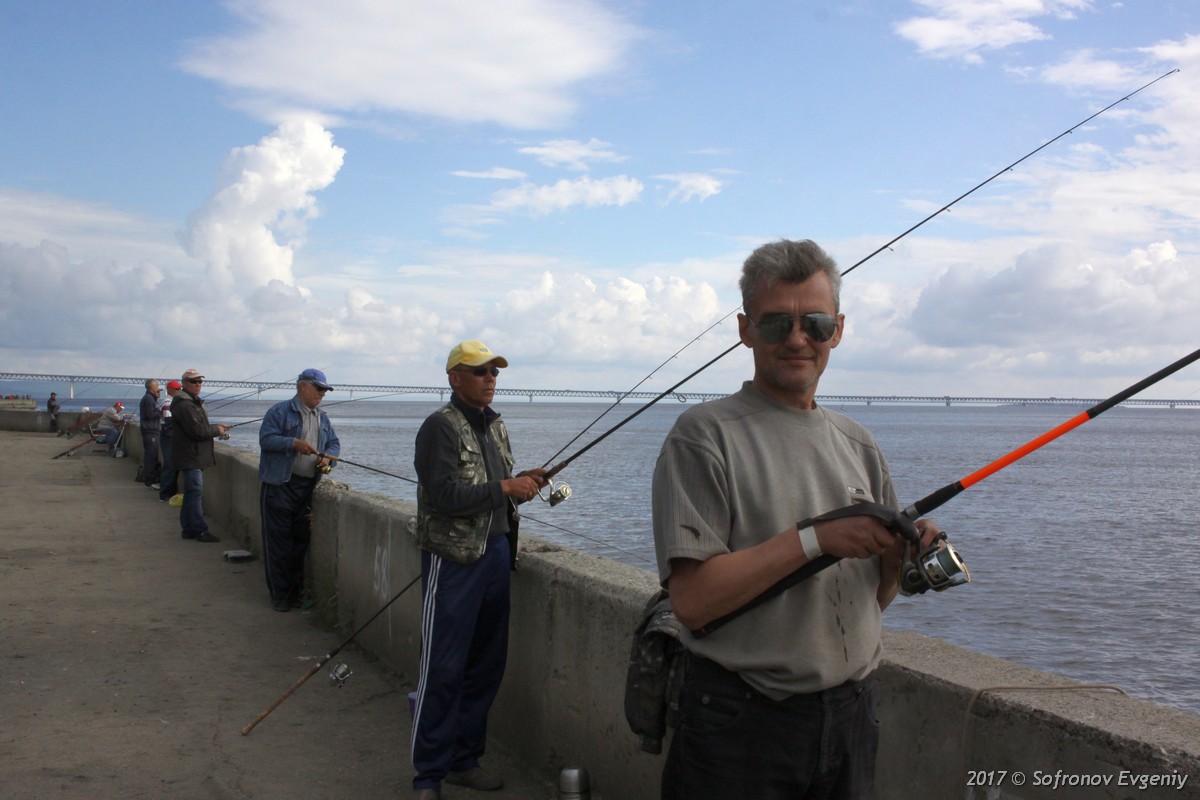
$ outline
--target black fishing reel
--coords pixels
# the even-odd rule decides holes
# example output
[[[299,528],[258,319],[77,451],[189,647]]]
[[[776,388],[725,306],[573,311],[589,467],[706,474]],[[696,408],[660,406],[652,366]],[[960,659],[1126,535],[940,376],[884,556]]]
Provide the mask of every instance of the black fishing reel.
[[[342,688],[353,672],[347,664],[343,663],[339,663],[332,667],[329,673],[329,680],[331,685]]]
[[[939,592],[951,587],[971,582],[971,576],[964,562],[942,531],[915,559],[911,555],[920,545],[909,543],[901,569],[900,588],[904,594],[921,594],[931,589]]]

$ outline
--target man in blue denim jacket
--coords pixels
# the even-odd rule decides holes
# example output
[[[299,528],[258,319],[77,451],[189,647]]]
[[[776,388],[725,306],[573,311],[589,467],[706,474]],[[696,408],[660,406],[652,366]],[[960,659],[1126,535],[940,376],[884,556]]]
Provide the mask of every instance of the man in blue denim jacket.
[[[284,612],[304,604],[303,587],[305,560],[311,536],[310,516],[313,492],[322,474],[329,471],[340,452],[339,440],[326,414],[318,408],[326,392],[332,390],[321,370],[309,368],[299,374],[294,398],[275,404],[267,413],[260,427],[260,502],[263,559],[273,610]]]

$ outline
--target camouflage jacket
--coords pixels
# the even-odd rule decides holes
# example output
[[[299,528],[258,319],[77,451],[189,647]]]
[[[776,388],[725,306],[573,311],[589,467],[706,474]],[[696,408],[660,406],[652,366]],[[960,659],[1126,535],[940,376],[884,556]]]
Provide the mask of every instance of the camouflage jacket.
[[[470,516],[451,516],[433,510],[426,485],[418,484],[417,546],[458,563],[469,564],[479,559],[484,552],[494,510]],[[468,418],[451,403],[434,412],[446,415],[452,423],[458,440],[458,465],[457,480],[464,484],[480,485],[488,482],[485,454]],[[501,419],[494,419],[488,428],[504,464],[504,473],[496,479],[509,478],[514,463],[506,427]],[[511,503],[506,503],[505,514],[511,509]]]

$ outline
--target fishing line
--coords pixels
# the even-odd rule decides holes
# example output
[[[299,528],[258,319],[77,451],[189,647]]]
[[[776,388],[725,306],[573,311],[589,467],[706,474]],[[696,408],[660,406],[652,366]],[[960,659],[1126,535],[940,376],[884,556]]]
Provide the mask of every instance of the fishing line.
[[[915,520],[938,508],[963,491],[1154,384],[1194,362],[1200,359],[1200,348],[1070,419],[978,470],[921,498],[902,511],[903,515],[911,520]],[[693,631],[698,636],[706,635],[749,610],[841,560],[836,556],[822,555],[771,586],[761,594],[738,609]],[[922,567],[943,572],[957,568],[966,569],[945,539],[926,552],[914,566],[919,571]],[[923,588],[913,582],[926,577],[908,574],[901,577],[901,584],[908,590],[924,591],[927,587],[941,590],[955,584],[928,585]]]
[[[959,202],[1050,145],[1114,107],[1156,83],[1180,71],[1177,67],[1147,83],[1094,113],[1018,159],[923,219],[840,273],[843,277],[918,229]],[[578,452],[553,468],[548,474],[548,478],[554,475],[593,446],[630,421],[639,414],[673,392],[689,380],[738,347],[738,342],[681,381],[649,401],[637,412],[629,416]]]

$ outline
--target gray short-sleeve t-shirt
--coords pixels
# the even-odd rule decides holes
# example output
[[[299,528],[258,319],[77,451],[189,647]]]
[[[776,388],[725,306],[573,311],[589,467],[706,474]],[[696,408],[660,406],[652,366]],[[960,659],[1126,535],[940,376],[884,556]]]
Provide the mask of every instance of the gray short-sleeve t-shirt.
[[[652,499],[655,543],[661,581],[667,583],[672,558],[703,560],[764,542],[795,523],[862,499],[897,506],[886,462],[871,434],[855,421],[821,407],[805,412],[776,402],[747,383],[737,394],[692,408],[681,415],[665,441],[655,468]],[[845,559],[701,639],[685,637],[688,649],[741,674],[748,683],[772,698],[817,691],[864,677],[877,667],[881,654],[881,616],[876,599],[879,576],[879,559]]]

